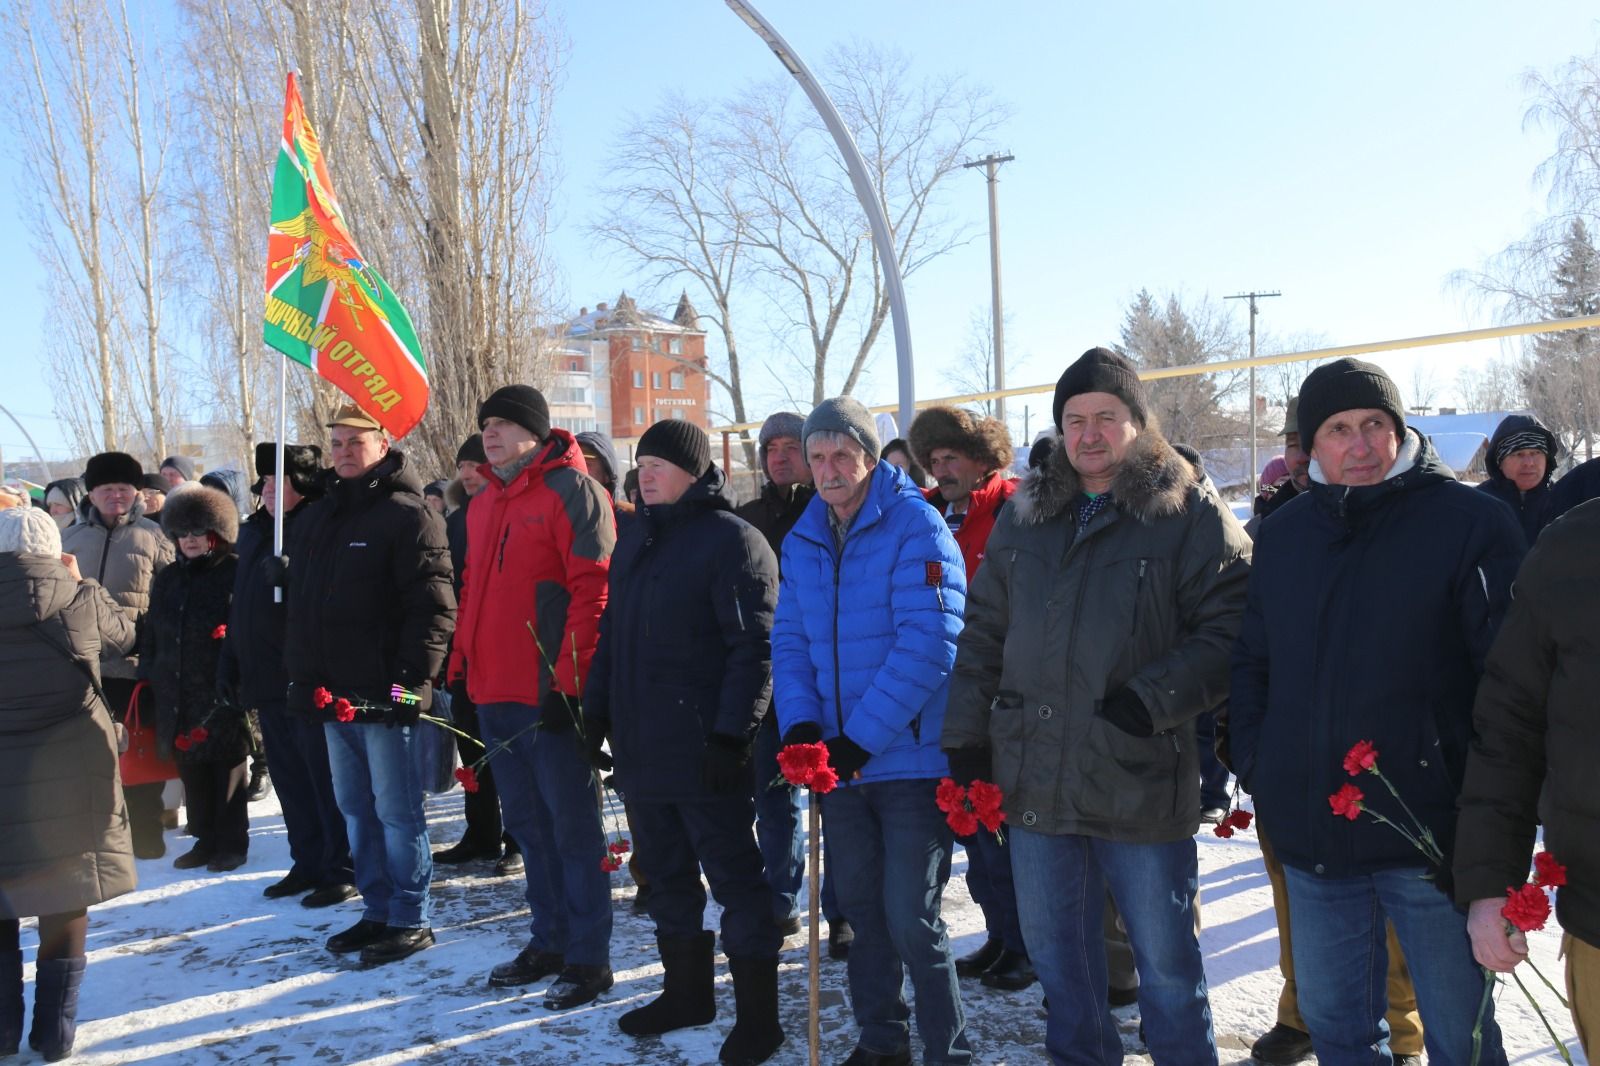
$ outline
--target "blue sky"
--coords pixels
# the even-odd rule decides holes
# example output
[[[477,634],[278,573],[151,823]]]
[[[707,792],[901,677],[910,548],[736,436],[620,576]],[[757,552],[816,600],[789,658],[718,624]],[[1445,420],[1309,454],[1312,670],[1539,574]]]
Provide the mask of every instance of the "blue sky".
[[[1009,350],[1028,361],[1009,376],[1014,385],[1049,381],[1083,348],[1114,340],[1127,302],[1140,287],[1213,298],[1252,288],[1281,290],[1284,296],[1263,303],[1262,327],[1284,334],[1314,333],[1337,345],[1489,324],[1445,280],[1523,235],[1546,207],[1532,172],[1554,145],[1550,131],[1524,127],[1524,74],[1594,50],[1600,29],[1592,3],[1556,0],[1530,5],[1175,3],[1120,5],[822,0],[759,0],[760,9],[814,67],[832,45],[855,38],[902,48],[922,74],[964,73],[985,82],[1016,112],[997,144],[1018,156],[1001,174],[1001,220]],[[607,148],[629,112],[647,113],[665,91],[716,98],[781,69],[762,43],[719,1],[549,0],[570,38],[570,54],[555,109],[561,177],[551,251],[572,309],[640,289],[639,279],[590,244],[584,226],[596,214]],[[974,172],[956,177],[948,208],[973,226],[978,238],[912,278],[908,290],[921,396],[954,392],[945,369],[966,342],[970,315],[988,304],[984,181]],[[14,205],[0,231],[0,275],[25,303],[13,310],[1,392],[52,457],[65,453],[41,370],[39,268]],[[1460,361],[1483,360],[1499,348],[1486,344],[1383,357],[1402,382],[1416,360],[1426,360],[1446,382]],[[893,400],[894,360],[886,332],[861,395],[871,403]],[[28,450],[13,426],[0,422],[0,444],[11,457]]]

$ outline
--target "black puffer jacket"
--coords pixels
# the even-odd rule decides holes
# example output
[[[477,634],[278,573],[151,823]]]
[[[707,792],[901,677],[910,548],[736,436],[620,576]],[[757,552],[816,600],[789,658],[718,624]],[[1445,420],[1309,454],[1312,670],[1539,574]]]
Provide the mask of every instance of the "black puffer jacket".
[[[229,546],[196,559],[182,556],[158,574],[151,594],[151,608],[141,629],[140,673],[152,686],[157,719],[157,734],[163,756],[172,757],[175,736],[204,725],[210,739],[178,757],[198,761],[236,763],[249,753],[249,738],[241,708],[219,707],[215,687],[224,636],[216,631],[228,621],[237,561]]]
[[[737,515],[756,528],[766,539],[773,552],[781,559],[782,542],[800,518],[816,491],[812,485],[793,485],[786,488],[780,488],[767,481],[763,486],[760,495],[737,508]]]
[[[248,708],[281,707],[287,698],[288,680],[285,662],[287,599],[275,602],[274,595],[278,566],[274,548],[273,516],[263,507],[242,523],[238,546],[238,558],[228,632],[219,669],[219,679],[236,687],[240,704]],[[304,501],[284,516],[284,554],[293,557],[295,540],[310,501]]]
[[[1527,543],[1532,546],[1545,526],[1555,517],[1551,484],[1556,463],[1557,443],[1554,435],[1535,418],[1524,415],[1509,415],[1499,423],[1487,445],[1489,477],[1477,487],[1506,503],[1515,513]],[[1531,432],[1543,437],[1546,459],[1545,478],[1531,490],[1524,492],[1502,473],[1495,459],[1503,442],[1512,434]]]
[[[1262,523],[1255,546],[1247,606],[1233,658],[1229,729],[1234,766],[1284,864],[1331,877],[1355,876],[1385,868],[1424,865],[1423,857],[1397,833],[1365,816],[1354,822],[1332,816],[1327,798],[1352,779],[1341,767],[1345,753],[1360,739],[1374,742],[1383,771],[1449,856],[1471,728],[1471,708],[1483,664],[1507,604],[1512,578],[1524,551],[1523,538],[1507,508],[1457,481],[1415,430],[1408,430],[1402,453],[1413,458],[1413,466],[1377,485],[1350,488],[1317,482]],[[1365,774],[1353,781],[1379,813],[1405,822],[1395,803],[1377,779]]]
[[[601,619],[599,640],[583,696],[586,729],[609,729],[619,776],[632,799],[684,799],[702,795],[700,768],[707,737],[714,733],[748,743],[766,713],[770,700],[771,632],[778,587],[778,563],[762,534],[736,516],[724,492],[724,474],[714,465],[677,503],[641,508],[642,520],[625,531],[611,558],[607,607]]]
[[[406,468],[405,454],[393,449],[369,473],[353,479],[330,478],[327,496],[309,505],[297,531],[289,571],[286,665],[291,683],[290,708],[331,718],[332,708],[316,711],[311,703],[314,689],[325,686],[333,695],[372,705],[388,706],[390,686],[397,683],[423,694],[422,710],[431,704],[431,680],[438,675],[454,624],[455,602],[443,519],[423,503],[420,480]]]
[[[1595,458],[1580,464],[1571,469],[1556,482],[1552,490],[1552,505],[1549,520],[1552,521],[1584,502],[1600,497],[1600,458]]]
[[[1600,630],[1595,625],[1595,606],[1600,603],[1600,502],[1581,505],[1548,528],[1517,575],[1513,602],[1490,655],[1474,709],[1475,736],[1468,759],[1455,858],[1456,897],[1463,905],[1482,898],[1497,898],[1526,879],[1537,826],[1543,823],[1545,847],[1568,868],[1568,885],[1558,890],[1557,913],[1563,928],[1592,946],[1600,948],[1600,792],[1593,784],[1600,758],[1600,718],[1594,698],[1600,690]]]

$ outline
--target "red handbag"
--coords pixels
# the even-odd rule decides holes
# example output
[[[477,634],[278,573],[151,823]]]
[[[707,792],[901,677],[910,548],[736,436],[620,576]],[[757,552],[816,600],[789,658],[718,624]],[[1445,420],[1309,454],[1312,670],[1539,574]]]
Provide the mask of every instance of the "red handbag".
[[[162,782],[178,778],[179,772],[174,761],[159,756],[155,726],[143,724],[139,713],[140,699],[149,687],[148,682],[140,681],[134,688],[123,722],[127,737],[127,747],[118,758],[123,786]]]

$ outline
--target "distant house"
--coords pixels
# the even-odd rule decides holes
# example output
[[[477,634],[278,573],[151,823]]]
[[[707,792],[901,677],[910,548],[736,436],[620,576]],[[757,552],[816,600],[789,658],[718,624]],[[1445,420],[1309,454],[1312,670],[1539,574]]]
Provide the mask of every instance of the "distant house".
[[[1480,481],[1487,478],[1487,445],[1499,423],[1511,414],[1532,415],[1529,410],[1459,413],[1447,410],[1437,415],[1406,415],[1407,424],[1416,428],[1432,442],[1442,461],[1452,469],[1462,481]]]

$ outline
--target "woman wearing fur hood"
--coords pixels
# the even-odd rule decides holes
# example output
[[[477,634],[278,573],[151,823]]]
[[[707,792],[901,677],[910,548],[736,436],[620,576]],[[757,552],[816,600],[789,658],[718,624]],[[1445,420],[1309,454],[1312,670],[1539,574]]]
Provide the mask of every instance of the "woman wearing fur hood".
[[[177,548],[176,562],[159,573],[152,590],[150,612],[141,634],[141,675],[153,688],[160,747],[177,755],[195,846],[173,864],[181,870],[204,866],[216,873],[242,866],[248,849],[247,756],[252,745],[244,710],[218,704],[216,682],[234,584],[239,518],[233,499],[218,489],[199,487],[171,496],[161,514],[164,530]]]

